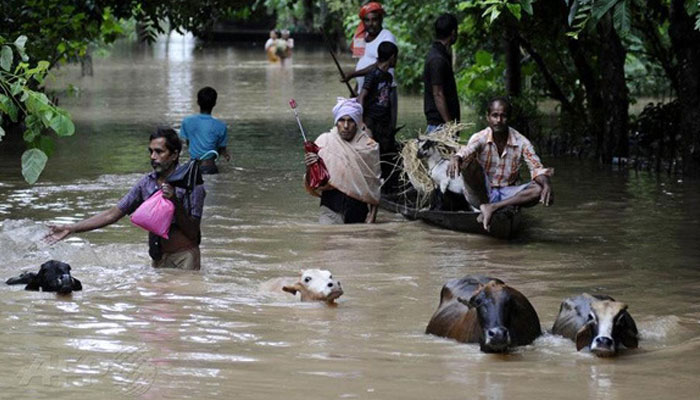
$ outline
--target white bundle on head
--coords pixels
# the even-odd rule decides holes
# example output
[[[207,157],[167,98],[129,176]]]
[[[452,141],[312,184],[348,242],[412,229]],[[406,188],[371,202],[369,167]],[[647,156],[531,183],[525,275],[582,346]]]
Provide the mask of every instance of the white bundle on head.
[[[354,120],[357,125],[361,125],[363,110],[362,105],[357,102],[355,98],[348,99],[341,97],[337,97],[337,104],[333,107],[334,124],[336,124],[339,119],[344,116],[350,116]]]

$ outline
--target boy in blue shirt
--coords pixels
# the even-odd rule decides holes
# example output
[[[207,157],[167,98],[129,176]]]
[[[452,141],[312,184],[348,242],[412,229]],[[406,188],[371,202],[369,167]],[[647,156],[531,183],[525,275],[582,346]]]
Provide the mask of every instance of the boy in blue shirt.
[[[212,87],[204,87],[197,93],[197,102],[200,107],[200,113],[186,117],[182,122],[180,130],[180,137],[186,141],[191,159],[201,159],[201,172],[204,174],[214,174],[218,173],[218,169],[215,163],[215,154],[206,152],[214,150],[227,161],[230,161],[230,157],[226,149],[227,141],[227,128],[225,123],[211,116],[212,111],[216,103],[217,97],[217,93]]]

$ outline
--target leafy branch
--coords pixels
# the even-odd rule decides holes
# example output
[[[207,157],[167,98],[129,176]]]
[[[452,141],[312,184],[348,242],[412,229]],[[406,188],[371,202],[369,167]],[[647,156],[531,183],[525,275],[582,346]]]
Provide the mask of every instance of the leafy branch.
[[[0,116],[7,127],[10,123],[21,128],[23,132],[23,138],[29,148],[21,155],[22,175],[28,183],[32,184],[37,181],[46,164],[49,155],[53,152],[54,143],[51,137],[46,134],[51,130],[59,136],[69,136],[74,134],[75,128],[67,111],[52,104],[45,94],[32,88],[31,83],[42,85],[47,76],[50,62],[41,60],[34,66],[29,65],[29,58],[25,53],[26,36],[20,36],[13,42],[7,42],[5,38],[0,35]],[[5,134],[3,124],[0,124],[0,141]],[[15,52],[19,57],[15,59]]]

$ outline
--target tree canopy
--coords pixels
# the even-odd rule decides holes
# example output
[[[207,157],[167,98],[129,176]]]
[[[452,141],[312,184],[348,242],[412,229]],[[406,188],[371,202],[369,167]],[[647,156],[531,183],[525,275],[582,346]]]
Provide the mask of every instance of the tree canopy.
[[[700,170],[700,47],[700,1],[694,0],[455,0],[384,0],[387,15],[383,24],[396,35],[399,43],[398,81],[407,89],[421,90],[424,57],[433,39],[433,22],[440,13],[453,12],[460,21],[458,41],[454,47],[456,77],[461,98],[479,110],[487,97],[507,93],[516,105],[515,125],[527,134],[537,132],[537,118],[542,102],[554,100],[560,121],[548,139],[579,155],[586,152],[606,163],[630,157],[630,143],[647,145],[651,157],[663,157],[666,164],[679,166],[687,173]],[[44,79],[53,65],[83,58],[93,42],[111,43],[124,32],[120,20],[135,19],[143,36],[152,41],[164,28],[160,21],[203,37],[217,20],[248,15],[251,8],[263,7],[276,15],[282,28],[294,24],[307,31],[324,27],[326,32],[349,41],[357,24],[361,1],[262,0],[252,3],[239,0],[207,0],[196,2],[181,0],[86,0],[67,3],[59,0],[8,0],[0,3],[0,112],[0,141],[6,129],[21,129],[28,148],[22,159],[26,181],[35,182],[54,146],[47,132],[70,136],[74,130],[67,111],[54,106],[42,92]],[[645,96],[657,96],[663,92],[676,100],[671,106],[656,105],[640,117],[630,116],[630,104]],[[676,121],[653,123],[647,119],[669,119],[677,115]]]

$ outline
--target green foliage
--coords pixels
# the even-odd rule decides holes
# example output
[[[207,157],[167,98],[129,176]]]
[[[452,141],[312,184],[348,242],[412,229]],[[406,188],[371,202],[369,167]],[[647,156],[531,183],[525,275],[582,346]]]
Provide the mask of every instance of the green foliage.
[[[462,11],[470,9],[478,9],[483,11],[480,17],[488,19],[488,24],[492,24],[503,14],[509,14],[519,21],[522,17],[524,12],[529,15],[533,15],[533,4],[536,0],[467,0],[465,1],[461,1],[457,6],[458,9]]]
[[[631,19],[630,8],[633,2],[638,0],[568,0],[569,14],[568,22],[570,29],[567,35],[578,40],[580,34],[587,29],[593,29],[605,15],[610,14],[615,28],[619,36],[625,36],[629,35],[631,28]]]
[[[38,179],[45,166],[48,159],[47,155],[42,151],[36,148],[33,148],[25,151],[22,156],[22,175],[29,184],[34,184]]]
[[[505,91],[504,83],[502,78],[505,67],[502,60],[496,60],[493,54],[484,50],[478,50],[474,57],[475,63],[457,72],[457,83],[460,90],[461,97],[467,101],[470,105],[475,106],[480,114],[484,110],[480,110],[488,99],[497,95],[502,95]]]
[[[68,136],[74,134],[75,128],[68,113],[52,104],[42,89],[49,70],[57,64],[78,60],[86,56],[91,49],[103,49],[119,37],[130,31],[135,31],[133,20],[147,39],[155,40],[157,34],[165,31],[160,21],[164,20],[173,28],[182,29],[201,35],[221,16],[228,15],[246,7],[248,2],[241,0],[204,0],[195,2],[178,0],[96,0],[67,2],[63,0],[3,0],[0,4],[0,118],[0,140],[4,137],[9,126],[14,131],[20,131],[29,149],[22,157],[23,175],[28,182],[35,183],[46,163],[46,157],[54,151],[54,143],[47,133],[52,132],[59,136]],[[7,42],[5,38],[14,37],[22,33],[13,43]],[[30,65],[30,59],[42,61]]]
[[[29,59],[23,49],[28,39],[24,36],[19,36],[13,43],[9,43],[0,35],[0,40],[2,59],[0,63],[0,115],[7,126],[11,125],[23,127],[23,138],[29,148],[22,156],[22,173],[28,183],[33,184],[39,177],[47,161],[47,154],[50,155],[54,149],[53,141],[47,134],[52,131],[59,136],[69,136],[74,134],[75,128],[68,112],[52,104],[45,94],[32,88],[32,84],[42,85],[48,73],[49,61],[40,61],[34,66],[30,65]],[[0,140],[4,135],[4,128],[0,128]],[[13,56],[15,52],[19,55],[18,59]]]

